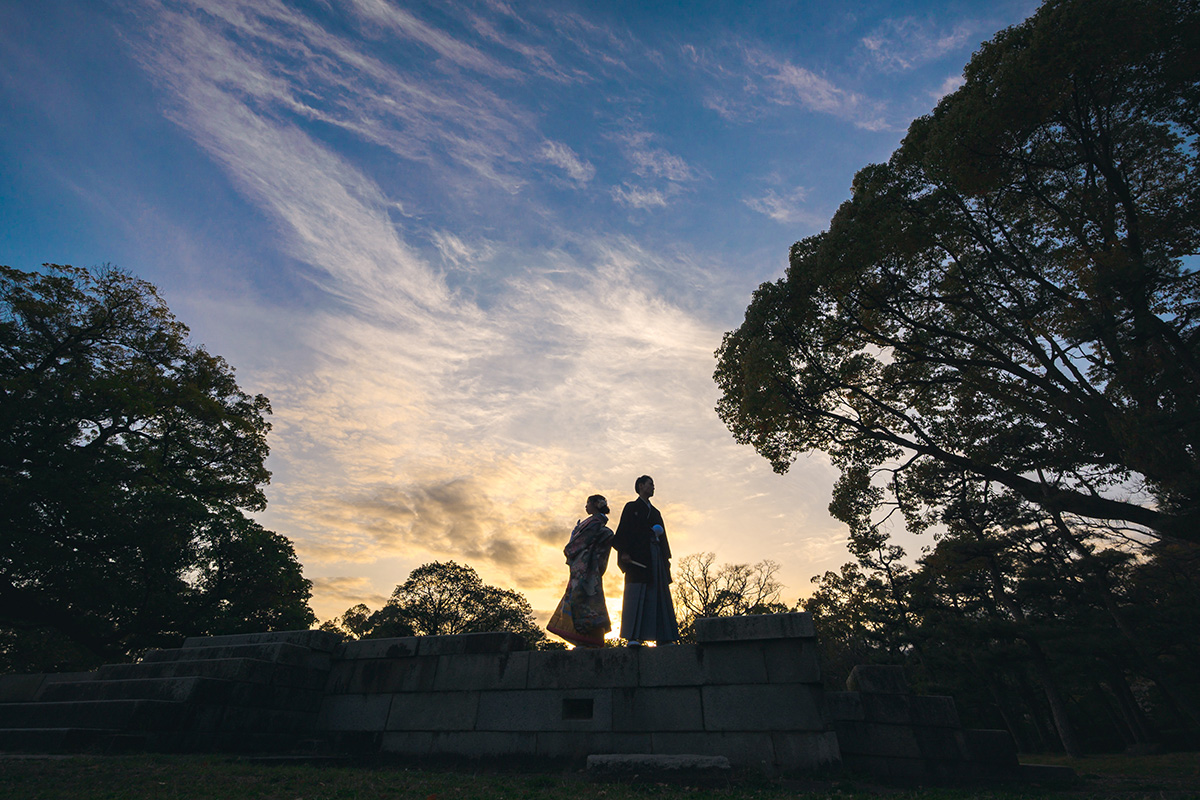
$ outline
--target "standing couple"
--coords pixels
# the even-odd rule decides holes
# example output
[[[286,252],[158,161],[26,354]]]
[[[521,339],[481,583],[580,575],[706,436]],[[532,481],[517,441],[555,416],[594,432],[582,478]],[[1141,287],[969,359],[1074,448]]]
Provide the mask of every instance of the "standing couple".
[[[650,501],[655,492],[653,478],[643,475],[634,482],[638,498],[625,504],[615,535],[607,526],[609,509],[605,497],[598,495],[589,496],[585,509],[589,516],[578,522],[564,551],[570,571],[567,589],[547,627],[550,632],[577,646],[600,647],[611,626],[604,598],[602,581],[611,549],[618,551],[617,564],[625,576],[620,635],[632,648],[650,640],[664,645],[678,639],[678,629],[670,594],[669,560],[671,556],[661,513]]]

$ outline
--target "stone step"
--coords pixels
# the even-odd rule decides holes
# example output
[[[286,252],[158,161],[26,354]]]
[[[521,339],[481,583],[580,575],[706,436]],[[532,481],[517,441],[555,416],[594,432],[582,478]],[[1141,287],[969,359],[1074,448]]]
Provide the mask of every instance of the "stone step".
[[[142,657],[142,663],[154,663],[176,661],[188,661],[236,658],[247,658],[303,666],[327,667],[332,657],[327,653],[314,652],[309,648],[285,642],[255,644],[251,643],[150,650]]]
[[[182,703],[159,700],[125,699],[111,700],[12,703],[0,704],[0,729],[27,729],[70,728],[116,730],[160,731],[176,728],[187,708]]]
[[[13,753],[60,754],[66,753],[97,752],[105,750],[105,739],[116,734],[116,731],[103,729],[63,728],[30,728],[4,729],[0,728],[0,752]]]
[[[212,678],[245,682],[249,684],[270,685],[318,690],[324,687],[329,675],[329,669],[277,663],[250,658],[204,658],[198,661],[169,661],[141,662],[129,664],[107,664],[99,669],[97,679],[101,681],[143,679],[178,678]]]
[[[201,637],[188,637],[182,646],[187,649],[247,645],[256,645],[278,643],[284,643],[301,646],[315,652],[334,653],[342,643],[342,639],[339,635],[319,630],[292,631],[222,635]]]

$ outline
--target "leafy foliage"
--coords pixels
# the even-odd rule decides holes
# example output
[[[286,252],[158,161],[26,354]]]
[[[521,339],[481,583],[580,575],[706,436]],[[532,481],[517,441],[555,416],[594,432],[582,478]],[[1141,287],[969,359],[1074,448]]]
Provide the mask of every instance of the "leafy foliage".
[[[44,273],[28,273],[0,266],[0,629],[4,629],[2,665],[10,669],[56,669],[89,666],[189,634],[304,627],[313,620],[307,605],[310,590],[288,540],[253,523],[242,512],[264,507],[269,401],[241,391],[226,361],[188,343],[188,328],[175,319],[152,285],[111,268],[94,271],[48,264]],[[50,648],[27,646],[43,639]]]
[[[794,244],[785,279],[758,288],[741,327],[727,335],[718,353],[719,413],[739,441],[751,444],[781,472],[802,452],[822,449],[844,473],[835,491],[834,512],[853,526],[881,501],[873,477],[882,466],[893,471],[887,494],[917,527],[933,521],[962,476],[1003,485],[1025,500],[1057,512],[1128,522],[1167,536],[1200,541],[1200,280],[1193,263],[1200,241],[1200,60],[1200,7],[1184,0],[1050,0],[1028,21],[1000,33],[970,60],[964,85],[913,126],[888,163],[863,168],[826,232]]]
[[[359,604],[347,610],[341,617],[323,624],[323,629],[336,631],[353,638],[374,638],[408,636],[448,635],[497,631],[508,631],[522,636],[531,645],[539,649],[555,648],[537,624],[528,601],[518,592],[485,584],[473,567],[450,561],[424,564],[413,570],[403,584],[397,586],[387,604],[373,614],[367,606]]]

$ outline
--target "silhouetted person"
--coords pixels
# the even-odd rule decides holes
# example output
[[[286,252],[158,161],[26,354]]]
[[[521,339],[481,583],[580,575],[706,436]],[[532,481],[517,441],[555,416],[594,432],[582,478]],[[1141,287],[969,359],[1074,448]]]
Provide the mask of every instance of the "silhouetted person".
[[[638,498],[625,504],[612,544],[618,552],[618,566],[625,576],[620,635],[634,648],[647,641],[663,644],[678,640],[678,628],[669,588],[671,582],[669,564],[671,554],[661,513],[649,501],[654,494],[654,482],[650,476],[643,475],[634,482]]]
[[[606,525],[609,509],[606,499],[601,495],[592,495],[587,499],[585,510],[588,516],[578,521],[564,550],[570,573],[567,588],[558,607],[547,625],[547,630],[576,646],[602,647],[605,634],[612,629],[605,601],[602,580],[609,558],[613,533]]]

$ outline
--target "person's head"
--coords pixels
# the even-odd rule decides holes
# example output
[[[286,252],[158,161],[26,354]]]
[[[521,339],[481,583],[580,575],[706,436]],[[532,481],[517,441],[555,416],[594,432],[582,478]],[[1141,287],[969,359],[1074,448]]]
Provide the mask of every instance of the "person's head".
[[[585,507],[586,512],[590,514],[601,514],[608,515],[610,511],[606,498],[602,495],[597,494],[588,497]]]
[[[649,475],[643,475],[635,480],[635,490],[639,497],[646,499],[654,495],[654,481]]]

